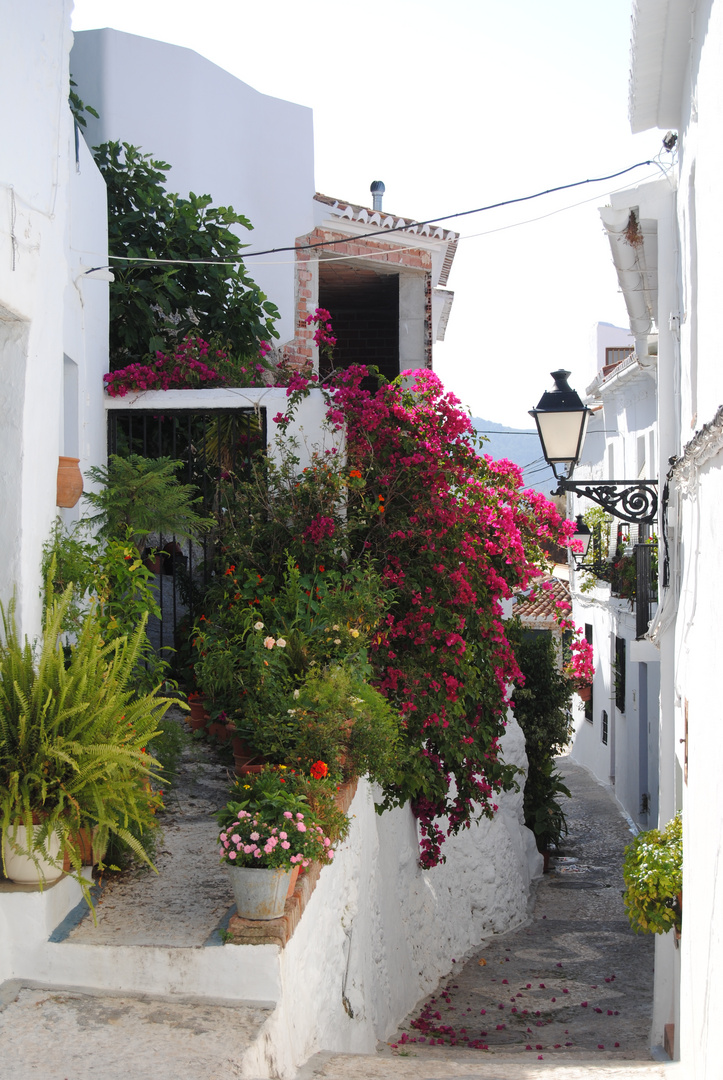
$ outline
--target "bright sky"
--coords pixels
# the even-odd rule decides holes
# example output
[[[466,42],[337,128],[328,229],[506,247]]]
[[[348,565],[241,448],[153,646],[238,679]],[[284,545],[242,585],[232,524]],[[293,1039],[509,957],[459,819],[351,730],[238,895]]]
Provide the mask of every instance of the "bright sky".
[[[109,27],[195,49],[257,90],[314,108],[316,190],[368,206],[371,180],[384,180],[386,210],[421,220],[526,195],[560,185],[610,174],[659,154],[663,132],[631,136],[626,114],[631,0],[429,0],[392,0],[363,6],[339,0],[139,0],[75,0],[74,30]],[[661,174],[650,165],[614,182],[593,185],[448,223],[463,234],[448,285],[456,293],[445,342],[436,346],[434,366],[444,381],[478,417],[522,427],[531,425],[527,412],[551,384],[548,372],[562,365],[572,370],[571,385],[582,391],[596,371],[590,337],[596,320],[627,326],[626,314],[596,207],[606,204],[608,192]]]

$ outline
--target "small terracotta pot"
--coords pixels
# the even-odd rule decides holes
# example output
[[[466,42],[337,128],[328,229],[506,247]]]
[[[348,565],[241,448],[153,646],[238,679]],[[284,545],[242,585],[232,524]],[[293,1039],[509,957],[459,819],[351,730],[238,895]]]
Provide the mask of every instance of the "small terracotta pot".
[[[235,774],[238,776],[243,776],[262,773],[264,767],[263,763],[259,764],[247,764],[245,759],[240,759],[235,757]]]
[[[59,461],[57,475],[56,505],[65,508],[71,508],[76,505],[83,491],[83,480],[79,465],[79,458],[64,456],[60,456]]]
[[[194,699],[189,701],[190,712],[189,715],[191,719],[205,719],[206,713],[204,699]]]

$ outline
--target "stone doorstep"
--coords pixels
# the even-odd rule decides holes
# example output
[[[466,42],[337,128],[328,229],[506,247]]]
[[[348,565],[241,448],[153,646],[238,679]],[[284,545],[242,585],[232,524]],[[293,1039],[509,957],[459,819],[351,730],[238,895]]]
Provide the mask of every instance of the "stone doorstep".
[[[287,898],[283,916],[272,920],[253,920],[243,918],[235,914],[231,916],[228,925],[228,933],[232,936],[228,944],[243,945],[274,944],[283,948],[289,940],[298,924],[318,881],[322,868],[322,863],[313,862],[298,879],[292,896]],[[336,799],[338,808],[346,813],[349,809],[357,790],[358,779],[354,778],[342,785]]]

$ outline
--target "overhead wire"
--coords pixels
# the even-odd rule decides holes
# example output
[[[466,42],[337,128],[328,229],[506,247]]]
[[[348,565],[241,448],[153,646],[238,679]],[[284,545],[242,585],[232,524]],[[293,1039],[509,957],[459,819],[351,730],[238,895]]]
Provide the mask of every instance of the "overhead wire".
[[[590,184],[600,183],[619,177],[644,166],[656,164],[662,169],[659,163],[649,159],[609,175],[564,184],[528,195],[512,198],[469,210],[443,215],[420,222],[415,221],[366,233],[356,238],[358,242],[363,242],[378,236],[387,236],[394,233],[501,208],[529,201],[562,191]],[[108,255],[109,259],[115,262],[181,265],[205,265],[234,266],[248,259],[266,255],[329,248],[349,241],[349,237],[345,236],[340,239],[265,249],[255,252],[246,252],[231,260],[225,258],[200,260],[166,259],[159,257],[151,257]],[[351,258],[379,256],[385,254],[376,251],[358,256],[342,256],[345,262]],[[500,231],[528,222],[523,222],[501,227],[488,232]],[[539,218],[551,216],[571,207],[562,207]],[[466,240],[486,233],[467,235]],[[268,265],[283,265],[283,263],[273,263]],[[448,242],[452,237],[443,239]]]

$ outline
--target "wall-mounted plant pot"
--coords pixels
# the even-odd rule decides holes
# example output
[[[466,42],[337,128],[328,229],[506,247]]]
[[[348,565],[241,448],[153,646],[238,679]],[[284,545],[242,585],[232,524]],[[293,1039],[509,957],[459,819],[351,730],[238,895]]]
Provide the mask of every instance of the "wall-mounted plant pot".
[[[575,687],[575,691],[583,702],[586,702],[590,700],[592,695],[592,684],[579,684]]]
[[[60,456],[57,475],[57,484],[56,505],[65,508],[71,508],[75,506],[83,492],[83,480],[79,465],[79,459],[74,457]]]

